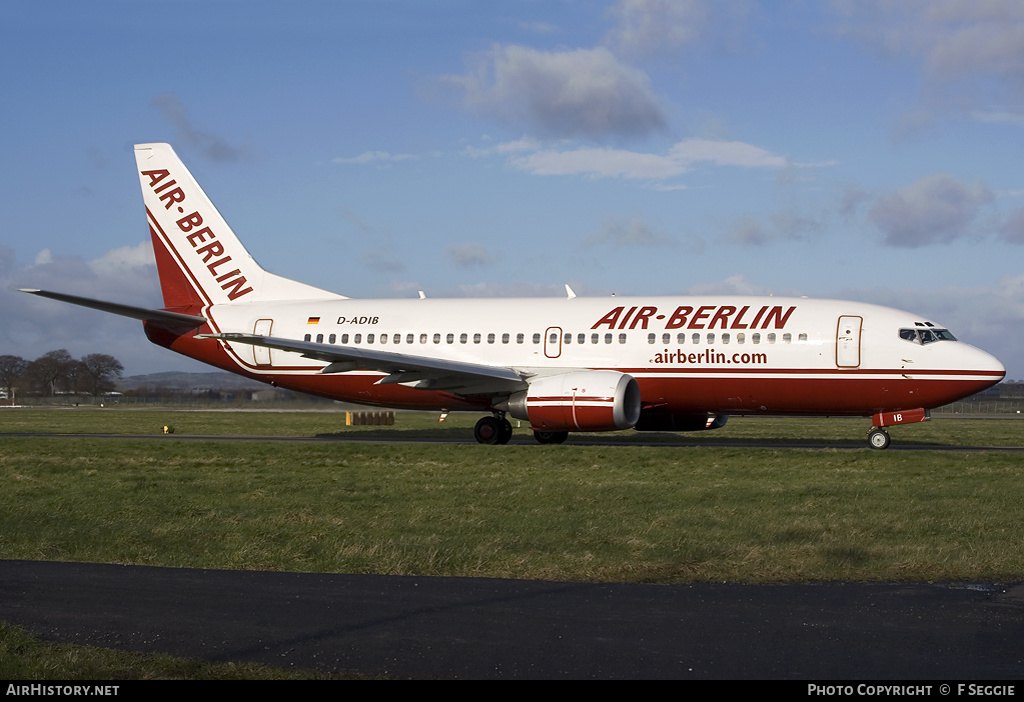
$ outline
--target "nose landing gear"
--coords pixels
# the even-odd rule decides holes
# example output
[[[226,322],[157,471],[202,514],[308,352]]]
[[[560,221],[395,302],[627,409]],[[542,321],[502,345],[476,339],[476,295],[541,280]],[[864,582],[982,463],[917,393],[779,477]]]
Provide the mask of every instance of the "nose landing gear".
[[[928,421],[930,417],[930,411],[923,408],[914,409],[877,413],[872,418],[873,427],[868,436],[869,445],[876,449],[886,449],[890,443],[890,438],[884,427]]]
[[[868,437],[869,445],[873,448],[882,450],[887,448],[890,443],[890,436],[883,428],[875,427],[869,433]]]

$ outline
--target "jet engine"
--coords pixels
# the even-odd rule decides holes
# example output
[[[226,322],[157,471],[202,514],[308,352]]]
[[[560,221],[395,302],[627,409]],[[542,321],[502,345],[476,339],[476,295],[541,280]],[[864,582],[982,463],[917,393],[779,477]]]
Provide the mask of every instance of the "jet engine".
[[[641,401],[639,385],[633,376],[613,371],[579,371],[538,378],[532,381],[527,389],[509,396],[507,412],[515,418],[529,421],[533,430],[548,432],[577,431],[592,432],[633,428],[640,416]]]

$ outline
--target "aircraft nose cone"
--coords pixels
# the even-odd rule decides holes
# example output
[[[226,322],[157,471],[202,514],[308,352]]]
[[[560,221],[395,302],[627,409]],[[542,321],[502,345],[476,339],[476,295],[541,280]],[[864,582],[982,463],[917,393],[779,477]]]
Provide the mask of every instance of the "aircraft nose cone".
[[[974,347],[970,347],[969,369],[989,375],[993,385],[1000,381],[1005,377],[1006,371],[1004,365],[994,356],[980,349]]]

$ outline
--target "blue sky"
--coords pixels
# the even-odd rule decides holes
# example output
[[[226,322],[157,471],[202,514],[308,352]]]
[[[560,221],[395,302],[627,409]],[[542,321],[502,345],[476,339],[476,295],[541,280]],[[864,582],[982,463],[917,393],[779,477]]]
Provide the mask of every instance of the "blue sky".
[[[1013,0],[855,0],[777,2],[694,0],[511,0],[500,2],[385,0],[266,2],[238,0],[104,0],[73,2],[8,0],[0,6],[0,51],[4,92],[0,107],[0,351],[32,359],[53,348],[115,354],[131,374],[201,366],[146,343],[136,323],[13,293],[16,287],[38,287],[158,307],[159,297],[131,146],[139,142],[171,142],[258,261],[274,272],[354,297],[561,295],[568,281],[579,295],[725,293],[788,294],[863,300],[909,310],[949,326],[956,335],[1001,357],[1011,378],[1024,378],[1024,168],[1024,4]]]

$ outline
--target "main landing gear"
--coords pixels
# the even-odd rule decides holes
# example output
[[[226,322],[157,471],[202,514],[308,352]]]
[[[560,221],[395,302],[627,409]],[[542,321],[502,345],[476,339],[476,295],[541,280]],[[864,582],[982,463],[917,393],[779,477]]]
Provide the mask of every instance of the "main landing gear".
[[[550,431],[534,431],[534,435],[537,442],[541,444],[560,444],[566,441],[568,437],[568,432]]]
[[[511,424],[505,417],[503,413],[496,413],[495,415],[481,418],[476,424],[474,430],[474,437],[479,443],[486,444],[507,444],[512,437],[513,431]]]

